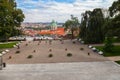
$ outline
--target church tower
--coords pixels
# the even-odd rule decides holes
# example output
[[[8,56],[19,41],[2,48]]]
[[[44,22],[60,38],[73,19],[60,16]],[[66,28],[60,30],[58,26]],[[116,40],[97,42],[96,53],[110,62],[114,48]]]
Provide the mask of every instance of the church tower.
[[[50,25],[51,29],[52,30],[56,30],[57,28],[57,21],[56,23],[53,19]]]

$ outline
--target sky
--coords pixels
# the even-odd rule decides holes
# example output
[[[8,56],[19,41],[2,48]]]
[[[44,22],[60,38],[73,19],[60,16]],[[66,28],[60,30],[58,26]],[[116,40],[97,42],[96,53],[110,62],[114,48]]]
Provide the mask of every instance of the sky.
[[[54,20],[58,22],[64,22],[69,19],[70,19],[70,15],[75,15],[73,16],[78,17],[79,21],[81,18],[81,14],[85,12],[87,10],[93,10],[95,8],[102,8],[107,9],[111,6],[114,1],[117,1],[115,0],[16,0],[17,4],[17,7],[21,9],[22,9],[23,13],[25,14],[25,18],[24,22],[52,22],[50,21]]]

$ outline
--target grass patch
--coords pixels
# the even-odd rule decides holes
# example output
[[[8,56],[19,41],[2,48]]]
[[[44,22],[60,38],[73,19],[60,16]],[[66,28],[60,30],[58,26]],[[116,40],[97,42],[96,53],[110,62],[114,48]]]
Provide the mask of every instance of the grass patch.
[[[120,61],[114,61],[119,64],[120,64]]]
[[[0,44],[0,49],[9,48],[13,48],[13,44],[14,45],[19,42],[9,42],[11,43],[6,43]]]
[[[103,55],[107,57],[108,56],[120,56],[120,45],[118,46],[114,46],[113,51],[114,52],[105,52],[103,50],[103,46],[95,46],[96,48],[104,52],[105,53]]]

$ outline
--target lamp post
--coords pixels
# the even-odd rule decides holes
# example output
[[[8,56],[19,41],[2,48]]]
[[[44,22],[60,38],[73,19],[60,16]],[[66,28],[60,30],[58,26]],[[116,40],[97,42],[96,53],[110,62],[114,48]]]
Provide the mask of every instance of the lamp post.
[[[0,70],[2,70],[2,66],[3,62],[2,57],[3,54],[0,53]]]

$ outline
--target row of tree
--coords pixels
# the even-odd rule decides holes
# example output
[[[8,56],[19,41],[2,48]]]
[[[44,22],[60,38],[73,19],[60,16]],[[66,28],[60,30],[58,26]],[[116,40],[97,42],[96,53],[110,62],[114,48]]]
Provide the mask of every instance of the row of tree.
[[[117,36],[120,40],[120,0],[117,1],[116,0],[108,10],[107,10],[99,8],[97,8],[92,11],[84,11],[86,12],[82,14],[81,22],[79,26],[80,28],[80,33],[79,37],[82,38],[83,41],[84,39],[85,43],[100,43],[104,41],[106,37],[110,37]],[[72,18],[71,16],[71,20],[67,20],[64,25],[65,25],[66,28],[69,28],[70,27],[73,32],[74,28],[76,28],[79,23],[78,19],[75,17]]]
[[[16,35],[20,33],[19,28],[21,24],[21,21],[22,23],[24,19],[24,15],[21,9],[18,9],[16,4],[15,0],[0,0],[0,41],[7,41],[10,36],[12,36]]]

